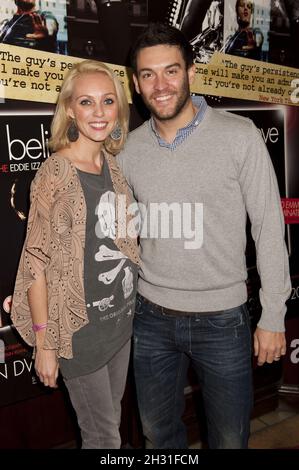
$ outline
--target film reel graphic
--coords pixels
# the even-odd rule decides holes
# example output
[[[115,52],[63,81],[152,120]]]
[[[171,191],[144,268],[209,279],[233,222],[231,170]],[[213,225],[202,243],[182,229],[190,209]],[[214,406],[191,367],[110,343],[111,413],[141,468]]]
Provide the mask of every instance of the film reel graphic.
[[[208,63],[215,51],[223,51],[223,16],[224,0],[206,0],[204,3],[198,0],[194,8],[192,4],[193,0],[172,0],[169,5],[169,9],[167,15],[167,22],[171,25],[181,30],[190,37],[191,34],[190,44],[192,45],[194,52],[196,62],[204,63]],[[197,9],[203,11],[206,5],[208,6],[201,25],[201,21],[196,22],[196,18],[191,19],[193,23],[193,29],[195,23],[197,31],[195,35],[188,31],[188,22],[190,25],[190,18],[188,19],[192,6],[194,9],[191,14],[195,17]]]
[[[26,220],[27,217],[23,211],[19,210],[16,206],[16,199],[17,187],[18,179],[15,179],[11,187],[10,192],[10,204],[12,208],[16,214],[22,221]]]

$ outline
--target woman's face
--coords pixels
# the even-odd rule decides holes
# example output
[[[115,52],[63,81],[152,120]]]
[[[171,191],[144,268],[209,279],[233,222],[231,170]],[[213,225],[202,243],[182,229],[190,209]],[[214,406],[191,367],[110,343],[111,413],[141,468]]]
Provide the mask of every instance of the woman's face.
[[[250,21],[252,12],[252,4],[250,1],[244,0],[239,0],[237,8],[238,23],[240,21],[243,23],[248,23],[249,25]]]
[[[75,119],[79,132],[79,139],[97,142],[103,142],[113,130],[116,124],[118,117],[118,104],[116,92],[114,84],[110,77],[104,73],[100,72],[83,74],[75,79],[73,92],[68,112],[69,117]]]

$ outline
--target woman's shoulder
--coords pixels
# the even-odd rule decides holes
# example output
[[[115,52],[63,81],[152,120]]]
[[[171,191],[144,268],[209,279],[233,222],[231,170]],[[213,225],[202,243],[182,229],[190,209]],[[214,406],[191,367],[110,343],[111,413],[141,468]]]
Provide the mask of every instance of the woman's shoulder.
[[[73,165],[69,159],[62,153],[57,153],[52,154],[43,162],[36,175],[38,177],[48,175],[53,175],[53,176],[68,172],[71,173],[73,169]]]
[[[76,176],[77,174],[74,166],[69,159],[59,153],[54,153],[46,159],[41,166],[37,172],[32,182],[31,186],[33,189],[42,186],[48,186],[50,185],[53,191],[62,188],[66,189],[66,187],[76,187]]]

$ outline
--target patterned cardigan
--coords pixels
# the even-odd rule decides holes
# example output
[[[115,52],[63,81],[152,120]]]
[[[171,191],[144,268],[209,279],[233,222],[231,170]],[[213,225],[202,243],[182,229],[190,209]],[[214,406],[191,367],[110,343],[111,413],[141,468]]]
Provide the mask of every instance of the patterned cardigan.
[[[82,327],[88,323],[85,301],[83,272],[84,264],[85,231],[86,223],[86,208],[84,195],[76,169],[71,160],[53,153],[42,165],[32,182],[30,194],[31,203],[28,220],[27,232],[18,270],[13,298],[11,318],[21,337],[31,346],[35,346],[35,335],[32,329],[32,322],[27,293],[33,281],[44,271],[48,290],[48,322],[44,345],[44,349],[53,349],[57,351],[57,357],[72,358],[72,335]],[[132,217],[126,212],[126,217],[118,218],[118,208],[116,204],[116,220],[117,234],[115,242],[120,251],[129,257],[136,265],[140,263],[136,238],[122,237]],[[105,153],[115,193],[126,196],[126,210],[131,200],[130,194],[127,184],[118,167],[115,159],[112,155]]]

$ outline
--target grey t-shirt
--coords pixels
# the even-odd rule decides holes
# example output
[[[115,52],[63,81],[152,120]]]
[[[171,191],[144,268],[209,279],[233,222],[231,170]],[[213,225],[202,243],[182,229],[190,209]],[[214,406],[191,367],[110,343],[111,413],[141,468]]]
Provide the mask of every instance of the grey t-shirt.
[[[90,174],[77,169],[87,205],[86,236],[84,263],[84,284],[86,305],[89,323],[73,335],[73,359],[67,359],[60,358],[59,363],[62,374],[66,379],[88,374],[93,372],[102,367],[116,354],[130,337],[132,333],[132,326],[137,280],[137,266],[119,251],[114,242],[115,236],[115,195],[107,163],[105,161],[102,175]]]

